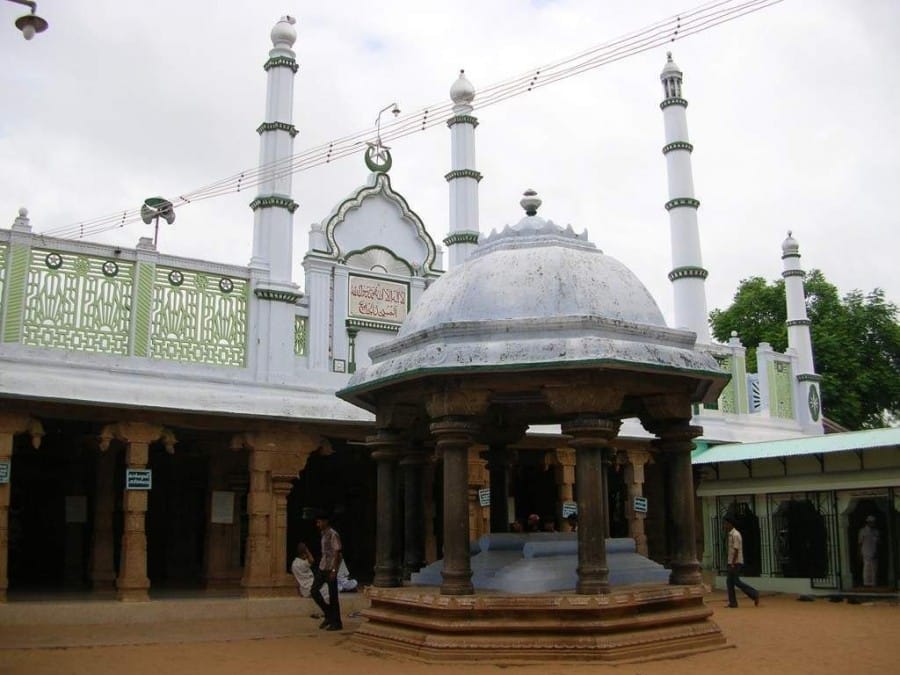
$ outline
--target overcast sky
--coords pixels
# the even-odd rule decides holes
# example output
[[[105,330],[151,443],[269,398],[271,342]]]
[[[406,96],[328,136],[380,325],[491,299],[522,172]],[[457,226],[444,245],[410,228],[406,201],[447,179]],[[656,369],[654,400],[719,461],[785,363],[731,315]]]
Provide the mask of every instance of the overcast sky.
[[[413,1],[181,0],[39,0],[38,11],[51,27],[27,43],[12,23],[26,8],[0,1],[0,226],[9,228],[19,206],[28,206],[36,233],[137,206],[149,195],[176,196],[257,164],[259,137],[254,130],[263,119],[270,28],[283,13],[297,16],[299,69],[295,84],[295,152],[372,126],[378,110],[395,100],[405,112],[445,100],[461,67],[477,90],[700,5],[700,0],[497,0]],[[781,275],[780,245],[789,228],[799,240],[804,268],[820,268],[842,293],[883,287],[891,301],[900,302],[896,195],[900,189],[900,1],[787,0],[780,4],[668,46],[683,72],[694,172],[709,308],[727,307],[740,280],[758,274],[772,281]],[[588,231],[592,242],[630,267],[647,286],[671,323],[670,248],[659,75],[667,47],[661,47],[479,111],[476,141],[483,232],[520,220],[521,191],[534,187],[544,201],[541,216]],[[241,193],[180,208],[174,226],[161,225],[160,252],[246,265],[250,259],[253,194]],[[407,198],[437,243],[448,233],[449,130],[442,126],[393,142],[392,186]],[[361,155],[294,175],[296,279],[300,284],[309,224],[326,218],[333,206],[366,181]],[[92,239],[131,247],[153,227],[136,224]]]

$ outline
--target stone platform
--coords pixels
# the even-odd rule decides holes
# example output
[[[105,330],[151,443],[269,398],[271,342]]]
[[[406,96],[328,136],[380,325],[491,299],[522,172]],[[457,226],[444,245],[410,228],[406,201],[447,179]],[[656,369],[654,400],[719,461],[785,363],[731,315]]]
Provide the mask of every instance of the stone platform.
[[[367,619],[354,634],[350,643],[357,648],[432,662],[487,661],[497,663],[549,661],[582,661],[629,662],[678,656],[725,647],[727,642],[718,625],[711,620],[712,610],[705,605],[703,586],[642,585],[613,590],[609,595],[579,595],[572,593],[518,594],[484,593],[467,596],[441,596],[438,587],[371,588],[366,591],[372,606],[362,614]]]

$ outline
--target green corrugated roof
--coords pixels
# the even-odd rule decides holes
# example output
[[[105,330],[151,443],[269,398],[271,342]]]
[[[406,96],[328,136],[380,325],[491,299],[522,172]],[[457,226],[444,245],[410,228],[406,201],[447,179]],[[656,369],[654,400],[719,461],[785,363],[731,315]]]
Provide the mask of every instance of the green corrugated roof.
[[[896,446],[900,446],[900,428],[885,428],[850,432],[829,434],[772,441],[742,444],[738,443],[699,447],[692,452],[692,464],[702,464],[816,454]]]

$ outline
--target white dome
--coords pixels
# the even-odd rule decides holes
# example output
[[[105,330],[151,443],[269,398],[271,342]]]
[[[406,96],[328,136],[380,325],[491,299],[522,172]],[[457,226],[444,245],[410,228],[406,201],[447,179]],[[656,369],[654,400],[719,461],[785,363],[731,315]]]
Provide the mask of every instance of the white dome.
[[[662,71],[660,76],[663,80],[674,75],[681,77],[683,74],[681,70],[673,60],[671,52],[667,52],[667,61]]]
[[[296,24],[296,19],[291,16],[283,16],[275,25],[272,30],[270,35],[273,45],[277,47],[280,46],[292,47],[297,38],[297,33],[294,24]]]
[[[471,104],[475,97],[475,88],[468,79],[464,76],[464,70],[460,70],[460,74],[458,78],[451,87],[450,92],[450,97],[453,102],[457,104]]]
[[[627,267],[575,234],[537,216],[524,217],[518,224],[484,240],[465,263],[447,272],[431,286],[404,322],[398,337],[456,322],[520,320],[553,321],[560,318],[597,317],[614,321],[662,327],[666,325],[662,314],[648,290]]]

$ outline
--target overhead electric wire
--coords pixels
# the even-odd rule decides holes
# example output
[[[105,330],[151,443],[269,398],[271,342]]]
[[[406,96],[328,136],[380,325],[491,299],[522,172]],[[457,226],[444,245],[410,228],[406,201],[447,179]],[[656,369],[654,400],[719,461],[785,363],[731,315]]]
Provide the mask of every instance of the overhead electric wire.
[[[706,4],[657,22],[641,29],[547,65],[531,69],[519,75],[478,90],[474,105],[479,110],[594,69],[696,34],[779,3],[784,0],[715,0]],[[375,138],[371,127],[301,151],[293,155],[237,173],[171,199],[174,208],[200,201],[242,191],[356,154]],[[452,113],[454,103],[448,101],[425,107],[387,122],[379,129],[378,142],[386,143],[444,124]],[[43,232],[43,235],[67,238],[80,238],[119,228],[141,220],[140,208],[118,210],[107,215]]]

